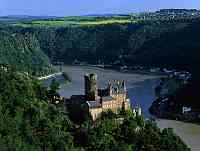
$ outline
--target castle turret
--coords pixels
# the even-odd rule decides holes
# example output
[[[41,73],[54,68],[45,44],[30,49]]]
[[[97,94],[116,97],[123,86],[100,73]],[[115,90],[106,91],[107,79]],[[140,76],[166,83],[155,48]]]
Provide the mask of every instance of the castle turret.
[[[127,92],[126,85],[125,86],[125,81],[123,79],[122,84],[122,85],[124,92]]]
[[[112,96],[112,84],[110,80],[109,79],[108,86],[107,90],[108,88],[108,96]]]
[[[86,74],[85,77],[85,93],[87,101],[94,101],[98,99],[98,90],[97,79],[97,75],[93,73],[94,74]]]

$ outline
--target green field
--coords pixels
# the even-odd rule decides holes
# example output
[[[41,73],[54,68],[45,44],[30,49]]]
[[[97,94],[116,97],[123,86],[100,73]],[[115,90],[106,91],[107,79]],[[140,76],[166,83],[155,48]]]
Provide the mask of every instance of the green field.
[[[83,17],[68,17],[53,19],[40,20],[24,21],[26,22],[21,21],[17,23],[13,24],[15,25],[24,26],[24,27],[35,26],[66,26],[75,25],[79,26],[96,25],[115,24],[125,24],[133,22],[129,16],[111,17],[99,17],[85,16]]]

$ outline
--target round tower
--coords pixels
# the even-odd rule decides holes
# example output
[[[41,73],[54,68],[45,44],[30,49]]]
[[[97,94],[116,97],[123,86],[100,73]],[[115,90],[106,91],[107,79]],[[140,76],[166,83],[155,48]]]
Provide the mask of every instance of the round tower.
[[[86,74],[85,77],[85,93],[87,101],[94,101],[98,99],[98,91],[97,78],[97,74],[93,73],[91,74]]]

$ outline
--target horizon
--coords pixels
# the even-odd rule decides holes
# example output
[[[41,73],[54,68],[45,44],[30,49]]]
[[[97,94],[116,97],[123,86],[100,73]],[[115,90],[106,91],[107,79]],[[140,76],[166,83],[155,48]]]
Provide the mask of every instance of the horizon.
[[[21,14],[15,14],[1,15],[0,13],[0,17],[14,17],[19,16],[19,17],[23,16],[30,17],[71,17],[86,16],[105,15],[127,15],[133,13],[143,13],[154,12],[166,9],[177,9],[181,10],[185,9],[190,10],[195,10],[200,11],[200,9],[196,8],[164,8],[155,10],[151,11],[148,11],[134,12],[118,13],[105,13],[107,12],[101,13],[93,13],[89,14],[75,15],[67,15],[69,16],[65,15],[63,16],[47,15],[37,15]]]
[[[154,12],[161,9],[199,9],[200,3],[198,0],[170,0],[166,1],[160,0],[151,1],[147,0],[142,0],[139,2],[134,2],[131,0],[123,0],[123,2],[120,0],[109,0],[111,1],[103,0],[99,1],[95,0],[86,0],[82,1],[80,0],[76,0],[69,2],[64,1],[66,0],[60,0],[59,3],[55,1],[51,0],[42,0],[44,1],[36,0],[29,0],[27,3],[27,0],[17,0],[17,2],[13,2],[12,0],[0,0],[2,4],[0,6],[0,16],[54,16],[58,17],[69,16],[84,16],[94,14],[122,14],[136,13],[145,12]]]

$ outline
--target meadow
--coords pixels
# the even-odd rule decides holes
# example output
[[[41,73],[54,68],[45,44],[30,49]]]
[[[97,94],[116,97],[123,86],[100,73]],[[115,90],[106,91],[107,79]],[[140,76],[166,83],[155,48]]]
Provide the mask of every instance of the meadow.
[[[87,16],[76,16],[74,17],[66,17],[51,19],[36,20],[20,22],[13,24],[15,25],[24,26],[22,27],[39,26],[71,26],[71,25],[75,26],[78,25],[76,26],[98,25],[115,24],[125,24],[134,22],[135,21],[131,20],[130,16],[113,16],[107,17]]]

